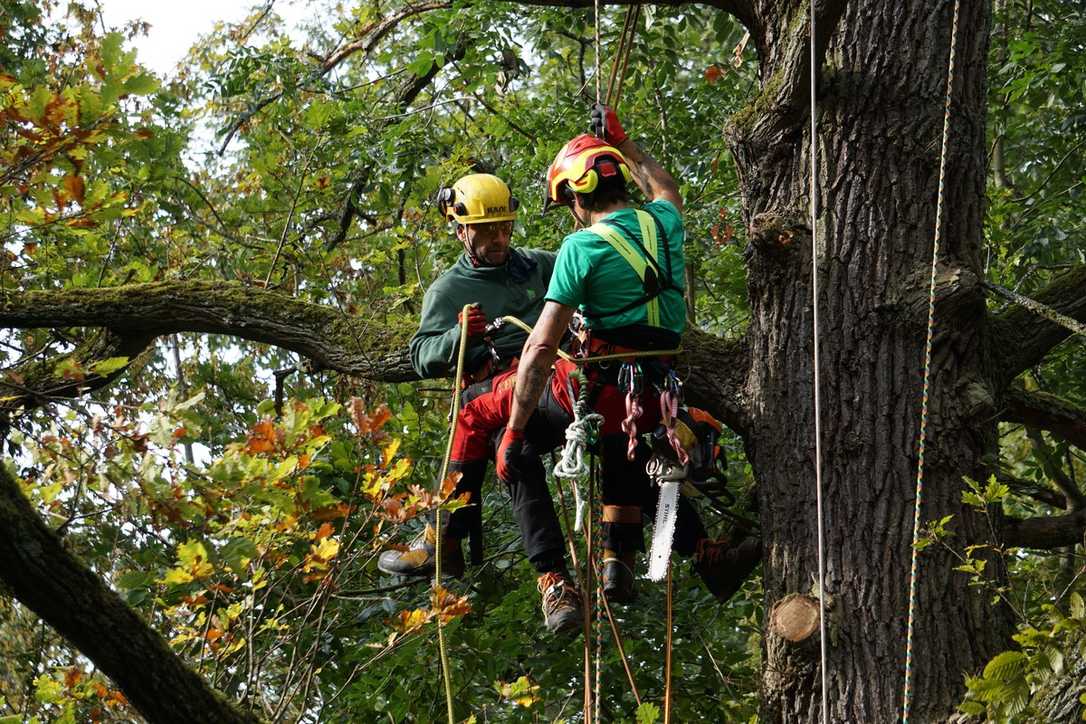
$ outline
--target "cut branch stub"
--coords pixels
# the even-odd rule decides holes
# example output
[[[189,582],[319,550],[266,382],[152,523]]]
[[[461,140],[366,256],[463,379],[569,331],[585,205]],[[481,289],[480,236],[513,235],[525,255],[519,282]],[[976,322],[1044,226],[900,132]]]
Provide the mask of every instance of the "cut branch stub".
[[[806,640],[819,630],[819,601],[811,596],[793,593],[786,596],[778,601],[773,607],[769,616],[769,630],[773,633],[790,642],[796,643]]]

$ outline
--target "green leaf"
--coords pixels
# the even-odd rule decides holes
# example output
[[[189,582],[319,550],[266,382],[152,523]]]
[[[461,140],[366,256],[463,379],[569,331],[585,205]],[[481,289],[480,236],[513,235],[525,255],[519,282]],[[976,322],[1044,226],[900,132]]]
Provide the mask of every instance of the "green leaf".
[[[129,363],[129,357],[111,357],[93,364],[90,369],[95,373],[102,376],[106,376],[122,369]]]
[[[45,108],[52,99],[53,95],[50,91],[47,86],[41,85],[36,87],[29,99],[28,111],[31,119],[36,121],[41,119],[44,114]]]
[[[154,577],[149,573],[141,571],[128,571],[117,578],[116,583],[117,587],[128,590],[148,587],[152,585],[154,581]]]
[[[123,85],[123,92],[132,95],[147,95],[158,89],[159,85],[159,81],[152,75],[141,72],[126,80]]]
[[[1076,620],[1082,620],[1086,619],[1086,603],[1081,595],[1077,591],[1070,594],[1070,617]]]
[[[421,77],[428,73],[433,66],[435,61],[435,57],[432,51],[424,51],[417,56],[408,66],[408,70],[416,76]]]
[[[1028,662],[1027,656],[1021,652],[1015,651],[1006,651],[993,658],[986,666],[983,673],[984,678],[1007,681],[1019,676],[1023,673]]]
[[[649,702],[643,702],[637,709],[635,713],[635,719],[638,724],[653,724],[659,720],[661,711],[658,706]]]
[[[112,74],[122,57],[122,50],[123,36],[119,33],[113,32],[108,34],[103,38],[101,46],[101,53],[102,64],[106,71],[107,76]]]

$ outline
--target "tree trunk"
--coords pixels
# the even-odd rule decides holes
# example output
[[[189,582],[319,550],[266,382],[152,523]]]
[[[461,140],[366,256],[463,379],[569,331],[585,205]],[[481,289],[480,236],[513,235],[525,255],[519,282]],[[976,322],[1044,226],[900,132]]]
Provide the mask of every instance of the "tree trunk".
[[[850,2],[831,40],[819,87],[818,109],[820,349],[828,652],[828,698],[831,721],[894,722],[902,709],[911,543],[927,307],[952,6],[937,0],[904,3]],[[807,207],[810,169],[806,82],[795,45],[806,46],[806,8],[774,14],[767,0],[758,17],[773,19],[760,46],[763,96],[734,120],[729,137],[738,164],[751,232],[748,274],[752,313],[748,453],[759,482],[765,554],[766,611],[789,594],[817,594],[817,540],[812,355],[811,250]],[[985,321],[980,248],[984,193],[985,65],[989,16],[987,3],[962,3],[937,302],[922,517],[926,521],[953,514],[954,546],[988,540],[988,522],[962,506],[963,476],[986,479],[985,457],[995,450],[994,396],[985,368]],[[946,720],[963,694],[962,672],[971,671],[1006,645],[1011,622],[1006,611],[990,609],[991,592],[972,586],[948,553],[933,545],[921,553],[913,664],[913,716],[916,721]],[[821,693],[818,631],[809,642],[789,642],[767,627],[764,640],[763,721],[774,722],[820,721]]]

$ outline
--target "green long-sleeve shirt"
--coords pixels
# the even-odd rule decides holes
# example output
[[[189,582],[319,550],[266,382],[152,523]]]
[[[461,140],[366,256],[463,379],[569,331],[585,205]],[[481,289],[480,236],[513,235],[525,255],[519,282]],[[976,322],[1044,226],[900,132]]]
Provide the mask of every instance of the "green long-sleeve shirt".
[[[515,316],[533,326],[541,313],[555,260],[555,253],[540,250],[522,249],[512,251],[510,261],[499,267],[475,267],[464,254],[430,286],[424,297],[420,326],[410,343],[412,366],[422,378],[431,378],[452,375],[455,369],[460,331],[457,316],[465,304],[478,302],[489,321],[504,315]],[[519,356],[527,335],[514,325],[506,324],[492,336],[494,346],[503,359]],[[482,339],[470,340],[465,360],[467,372],[473,371],[485,363],[491,353]],[[521,255],[518,261],[512,255]]]

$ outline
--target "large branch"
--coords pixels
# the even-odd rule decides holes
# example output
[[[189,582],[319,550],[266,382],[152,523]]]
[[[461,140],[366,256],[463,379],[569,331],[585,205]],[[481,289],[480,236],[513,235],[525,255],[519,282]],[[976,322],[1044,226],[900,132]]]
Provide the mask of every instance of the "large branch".
[[[717,8],[734,16],[748,29],[753,29],[755,21],[754,0],[703,0],[699,2],[692,2],[688,0],[659,0],[648,4],[664,6],[677,6],[695,4],[704,5]],[[593,8],[596,0],[510,0],[519,5],[543,6],[552,7],[570,7]],[[600,0],[600,6],[610,5],[623,6],[638,4],[636,0]]]
[[[1058,437],[1086,451],[1086,410],[1053,394],[1037,391],[1027,391],[1021,387],[1015,386],[1005,392],[1003,398],[1004,405],[1000,417],[1001,421],[1017,423],[1045,430]]]
[[[350,316],[328,306],[308,303],[273,292],[234,283],[193,281],[185,282],[159,282],[118,287],[18,293],[9,293],[0,306],[0,326],[26,328],[77,327],[107,327],[123,337],[156,336],[187,331],[228,335],[273,345],[296,352],[311,361],[317,369],[327,369],[380,381],[392,382],[419,379],[412,369],[405,345],[379,321]]]
[[[683,337],[684,354],[678,359],[677,368],[685,380],[686,397],[688,401],[711,412],[740,435],[745,435],[748,429],[748,415],[743,391],[747,379],[750,362],[749,343],[745,337],[737,339],[725,339],[690,329]]]
[[[1023,519],[1005,518],[1003,526],[1003,541],[1007,546],[1045,549],[1052,549],[1086,543],[1086,507],[1065,515],[1038,517]]]
[[[1013,306],[1003,313],[992,317],[989,336],[994,363],[993,370],[999,387],[1006,385],[1023,371],[1039,363],[1052,348],[1072,334],[1064,327],[1020,306]],[[1059,275],[1042,291],[1033,295],[1034,299],[1062,314],[1081,322],[1086,322],[1086,264],[1075,267]]]
[[[269,344],[296,352],[310,361],[312,366],[384,382],[417,381],[404,340],[378,321],[348,315],[328,306],[304,302],[275,292],[228,282],[171,281],[117,287],[40,292],[10,293],[0,305],[0,327],[35,328],[72,327],[108,327],[118,338],[135,340],[182,332],[217,333]],[[694,330],[686,334],[678,367],[686,381],[689,401],[707,409],[739,433],[745,433],[747,416],[742,395],[749,365],[749,348],[745,339],[727,340]]]
[[[236,708],[213,690],[172,652],[164,639],[141,619],[87,567],[65,549],[60,539],[37,515],[4,465],[0,462],[0,578],[18,599],[66,638],[117,684],[128,699],[149,721],[185,723],[201,721],[230,722],[254,722],[258,719]]]

